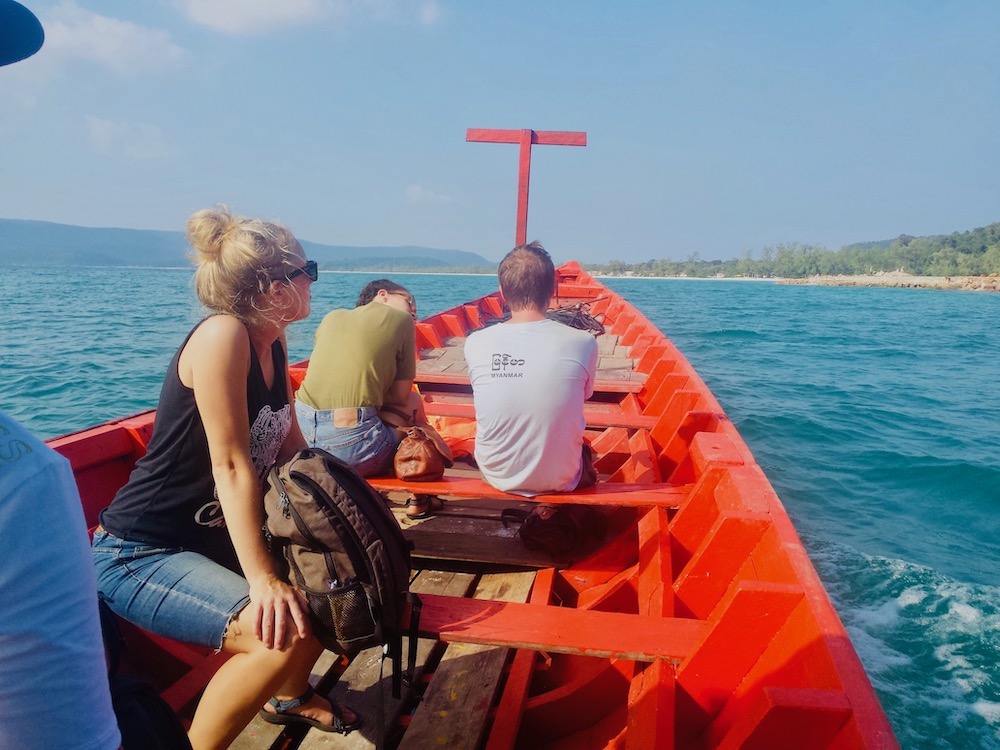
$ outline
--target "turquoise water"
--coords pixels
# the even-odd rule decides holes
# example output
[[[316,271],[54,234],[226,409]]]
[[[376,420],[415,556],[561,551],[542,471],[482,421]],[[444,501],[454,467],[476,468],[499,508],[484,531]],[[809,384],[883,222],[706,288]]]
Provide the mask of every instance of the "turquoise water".
[[[1000,295],[922,290],[806,287],[745,282],[618,279],[609,281],[677,344],[713,390],[751,448],[790,513],[872,679],[903,748],[1000,748],[1000,350]],[[188,270],[68,268],[55,270],[0,269],[0,297],[7,307],[0,341],[0,408],[45,438],[154,406],[164,368],[182,337],[200,316],[191,288]],[[313,330],[329,307],[351,305],[359,287],[374,275],[325,273],[314,287],[313,316],[290,329],[289,342],[294,359],[308,357]],[[426,315],[495,289],[495,278],[472,276],[400,275]]]

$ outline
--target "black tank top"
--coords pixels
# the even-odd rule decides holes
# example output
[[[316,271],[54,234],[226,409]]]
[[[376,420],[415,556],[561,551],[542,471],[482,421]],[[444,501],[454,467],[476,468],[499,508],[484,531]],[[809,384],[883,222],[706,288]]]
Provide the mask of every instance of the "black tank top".
[[[101,525],[114,536],[131,541],[166,547],[177,547],[198,552],[237,572],[241,572],[216,493],[205,429],[195,402],[194,392],[180,381],[178,370],[179,357],[197,326],[188,335],[172,360],[162,387],[153,432],[145,456],[138,461],[126,485],[119,490],[109,507],[100,514]],[[251,459],[261,479],[277,456],[291,426],[291,409],[287,392],[285,351],[279,340],[270,348],[275,371],[273,386],[268,390],[255,350],[252,345],[247,388]]]

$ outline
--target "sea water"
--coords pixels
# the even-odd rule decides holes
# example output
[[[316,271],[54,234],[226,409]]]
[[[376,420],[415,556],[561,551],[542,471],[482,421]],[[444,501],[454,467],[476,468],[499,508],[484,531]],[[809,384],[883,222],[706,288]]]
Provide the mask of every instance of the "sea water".
[[[714,393],[748,444],[788,510],[872,680],[903,748],[1000,749],[1000,294],[949,291],[788,286],[767,282],[611,279],[605,282],[630,300],[679,347]],[[189,269],[7,268],[0,270],[0,295],[5,311],[0,343],[0,407],[44,439],[154,406],[164,370],[178,343],[202,314],[192,292]],[[323,273],[313,288],[313,315],[288,329],[291,360],[308,357],[313,332],[324,312],[336,306],[351,306],[361,286],[376,275]],[[393,275],[415,295],[421,317],[496,289],[494,276]]]

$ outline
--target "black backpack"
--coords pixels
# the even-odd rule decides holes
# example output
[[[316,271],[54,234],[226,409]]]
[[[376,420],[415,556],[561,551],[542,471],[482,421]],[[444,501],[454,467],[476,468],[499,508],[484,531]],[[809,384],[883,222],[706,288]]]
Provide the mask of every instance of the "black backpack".
[[[99,600],[100,620],[108,665],[109,683],[113,708],[121,735],[121,750],[192,750],[183,725],[174,711],[151,684],[140,679],[118,673],[124,641],[114,615],[103,600]]]
[[[327,649],[350,655],[375,645],[387,646],[386,654],[394,660],[393,689],[398,696],[401,654],[401,622],[408,599],[411,603],[411,659],[415,657],[416,618],[420,603],[408,594],[411,543],[407,541],[383,497],[349,466],[322,449],[310,448],[300,451],[282,465],[273,467],[268,475],[265,496],[266,529],[273,554],[287,569],[289,582],[303,592],[308,601],[317,638]]]
[[[505,528],[510,520],[521,523],[516,533],[528,549],[547,553],[558,558],[591,548],[606,535],[606,521],[604,515],[593,506],[568,504],[537,504],[529,511],[511,508],[502,511],[501,518]]]

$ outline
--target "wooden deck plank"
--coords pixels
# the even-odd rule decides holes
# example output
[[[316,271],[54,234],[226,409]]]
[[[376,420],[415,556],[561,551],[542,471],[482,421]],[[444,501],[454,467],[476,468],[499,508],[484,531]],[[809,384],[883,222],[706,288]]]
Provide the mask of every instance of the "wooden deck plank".
[[[598,371],[611,370],[621,370],[631,373],[633,368],[634,362],[631,358],[623,357],[616,353],[615,355],[600,356],[598,360]]]
[[[610,333],[606,333],[596,337],[599,356],[610,355],[616,350],[619,340],[619,336]]]
[[[384,718],[390,728],[394,725],[409,696],[410,689],[405,686],[400,700],[391,696],[391,665],[386,665],[385,674],[380,677],[382,649],[376,647],[364,651],[357,655],[330,693],[332,699],[350,706],[364,718],[364,726],[346,736],[311,730],[300,746],[300,750],[371,750],[377,746],[378,737],[377,716],[380,697],[383,701]],[[431,593],[440,595],[463,597],[468,595],[476,582],[476,576],[470,573],[422,570],[417,573],[410,590],[421,595]],[[413,684],[418,683],[436,640],[423,638],[418,641],[416,668]],[[404,638],[403,664],[405,670],[408,656],[408,641]]]
[[[422,377],[428,373],[441,372],[448,368],[450,364],[450,360],[439,356],[434,357],[427,357],[419,360],[417,368],[418,377]]]
[[[513,748],[519,731],[524,710],[528,700],[530,687],[538,656],[533,650],[517,650],[514,654],[504,687],[495,712],[496,717],[490,731],[485,750],[509,750]],[[532,604],[543,606],[550,602],[555,580],[555,568],[548,568],[536,572],[529,600]]]
[[[399,746],[399,750],[420,750],[431,747],[445,747],[451,750],[476,750],[489,723],[489,713],[498,689],[510,649],[463,643],[450,644],[441,660],[421,704]],[[527,600],[534,577],[533,573],[484,574],[474,596],[486,600],[523,602]]]

